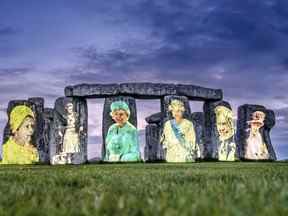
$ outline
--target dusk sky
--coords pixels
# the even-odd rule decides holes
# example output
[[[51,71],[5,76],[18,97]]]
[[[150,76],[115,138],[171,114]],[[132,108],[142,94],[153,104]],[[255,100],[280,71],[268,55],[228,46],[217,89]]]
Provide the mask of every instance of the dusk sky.
[[[288,0],[172,0],[168,1],[132,0],[112,0],[108,1],[88,0],[83,1],[69,0],[51,0],[47,1],[31,0],[0,0],[0,137],[2,141],[2,132],[7,120],[6,110],[9,100],[43,96],[47,107],[52,107],[56,98],[64,95],[64,86],[82,83],[148,82],[186,83],[223,89],[225,99],[232,104],[236,119],[237,107],[246,103],[263,105],[275,111],[277,118],[277,124],[272,130],[272,141],[279,159],[288,158],[288,37]],[[90,145],[100,141],[101,131],[102,100],[89,100],[89,121]],[[143,131],[145,127],[144,117],[160,110],[159,101],[146,101],[140,100],[138,104],[139,129]],[[201,103],[191,102],[192,111],[201,111]]]

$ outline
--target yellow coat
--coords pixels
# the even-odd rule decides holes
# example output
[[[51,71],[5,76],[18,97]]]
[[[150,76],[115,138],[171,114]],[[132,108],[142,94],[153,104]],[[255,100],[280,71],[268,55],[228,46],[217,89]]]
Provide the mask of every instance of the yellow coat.
[[[2,154],[2,159],[1,164],[31,164],[37,162],[39,162],[39,157],[37,149],[35,147],[31,148],[31,147],[22,146],[18,144],[10,137],[8,141],[3,145]]]

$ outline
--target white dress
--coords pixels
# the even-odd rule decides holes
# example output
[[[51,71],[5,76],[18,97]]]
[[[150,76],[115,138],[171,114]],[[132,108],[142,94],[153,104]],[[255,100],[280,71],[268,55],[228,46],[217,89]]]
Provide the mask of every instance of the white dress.
[[[76,153],[80,152],[80,143],[79,134],[77,133],[75,125],[76,121],[76,116],[75,114],[71,114],[67,116],[67,125],[64,136],[63,141],[63,152],[66,153]]]
[[[196,143],[196,138],[193,124],[190,120],[183,119],[179,126],[180,130],[181,128],[181,133],[184,135],[185,143],[187,147],[190,151],[187,151],[179,141],[175,135],[171,126],[171,120],[166,122],[164,125],[164,128],[162,137],[161,141],[163,145],[163,148],[166,149],[166,156],[165,158],[167,162],[187,162],[187,158],[191,151],[195,151],[196,153],[196,157],[200,156],[199,148],[197,144]]]
[[[263,141],[262,136],[258,131],[255,135],[251,134],[250,134],[248,139],[247,140],[247,144],[245,156],[246,159],[258,160],[261,159],[267,159],[269,158],[269,154],[265,143]]]

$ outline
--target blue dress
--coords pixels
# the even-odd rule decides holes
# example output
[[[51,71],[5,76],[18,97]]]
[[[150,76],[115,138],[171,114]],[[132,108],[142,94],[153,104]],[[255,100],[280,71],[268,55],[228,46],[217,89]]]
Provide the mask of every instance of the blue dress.
[[[106,144],[106,149],[105,160],[108,161],[115,161],[113,162],[122,161],[122,162],[129,161],[139,161],[140,159],[140,155],[137,129],[129,122],[127,122],[123,127],[119,127],[116,123],[110,126],[105,140]]]

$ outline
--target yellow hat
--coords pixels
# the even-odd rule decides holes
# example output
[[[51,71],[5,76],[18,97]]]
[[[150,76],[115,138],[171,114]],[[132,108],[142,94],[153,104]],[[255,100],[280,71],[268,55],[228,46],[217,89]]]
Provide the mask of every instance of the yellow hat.
[[[35,117],[33,112],[32,109],[25,105],[19,105],[14,107],[10,114],[10,118],[9,122],[11,129],[13,133],[18,129],[26,117],[30,116],[31,117],[34,119]]]

